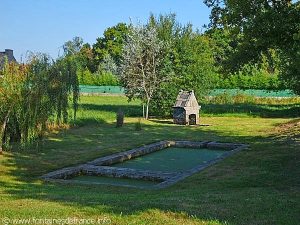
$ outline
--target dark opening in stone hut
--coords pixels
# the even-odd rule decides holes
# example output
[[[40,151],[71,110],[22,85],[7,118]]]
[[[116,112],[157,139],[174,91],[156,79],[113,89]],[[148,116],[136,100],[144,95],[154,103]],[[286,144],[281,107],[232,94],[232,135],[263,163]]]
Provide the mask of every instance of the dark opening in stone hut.
[[[201,107],[200,107],[194,94],[194,91],[183,91],[181,90],[178,95],[174,106],[173,107],[173,120],[175,124],[187,125],[194,125],[199,124],[199,111]]]

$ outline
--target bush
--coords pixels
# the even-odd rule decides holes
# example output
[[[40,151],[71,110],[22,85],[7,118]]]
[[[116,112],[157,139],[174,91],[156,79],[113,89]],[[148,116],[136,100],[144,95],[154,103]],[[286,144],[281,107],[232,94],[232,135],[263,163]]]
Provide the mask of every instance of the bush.
[[[100,86],[118,86],[119,84],[119,82],[116,76],[113,74],[109,72],[98,72],[94,74],[93,73],[94,79],[93,85]]]
[[[239,71],[230,74],[226,76],[220,75],[218,79],[217,86],[218,88],[231,89],[237,89],[235,88],[244,89],[262,89],[273,90],[286,89],[285,85],[280,81],[279,76],[278,70],[273,73],[269,72],[265,69],[261,68],[255,64],[246,64]]]
[[[91,73],[87,68],[79,71],[78,71],[77,75],[79,80],[79,83],[82,85],[86,85],[105,86],[117,86],[119,85],[119,81],[116,75],[113,74],[109,72],[98,71],[95,73]]]

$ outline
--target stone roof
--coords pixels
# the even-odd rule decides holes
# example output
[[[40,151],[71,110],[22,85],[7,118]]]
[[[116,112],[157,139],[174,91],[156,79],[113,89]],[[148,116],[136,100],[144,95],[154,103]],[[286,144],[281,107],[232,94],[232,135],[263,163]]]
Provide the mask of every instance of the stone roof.
[[[194,91],[185,91],[181,90],[178,95],[175,103],[173,107],[178,107],[182,108],[189,107],[199,107],[198,103],[194,94]]]
[[[8,62],[16,62],[16,60],[13,54],[13,50],[7,49],[6,48],[4,52],[0,52],[0,69],[2,69],[4,65],[5,61],[5,58],[7,58]]]

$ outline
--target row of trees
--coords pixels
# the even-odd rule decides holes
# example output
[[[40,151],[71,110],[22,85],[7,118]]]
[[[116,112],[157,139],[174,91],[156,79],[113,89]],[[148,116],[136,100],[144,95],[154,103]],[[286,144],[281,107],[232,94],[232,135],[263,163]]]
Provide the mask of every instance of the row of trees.
[[[130,26],[130,32],[125,42],[121,65],[121,84],[126,88],[129,99],[137,97],[144,101],[148,110],[150,102],[152,111],[157,115],[165,116],[171,113],[171,107],[180,89],[191,90],[193,89],[200,100],[206,95],[209,89],[214,88],[273,89],[281,89],[290,87],[297,93],[297,88],[285,77],[284,66],[284,59],[281,49],[269,46],[265,51],[254,52],[258,57],[247,61],[241,62],[250,52],[244,52],[239,48],[244,42],[244,36],[242,32],[237,35],[231,30],[211,24],[210,28],[203,34],[193,31],[191,25],[182,26],[176,22],[175,15],[171,15],[155,17],[152,14],[147,24],[143,26]]]
[[[79,37],[74,37],[73,40],[67,41],[63,46],[64,52],[68,51],[68,55],[73,55],[73,63],[76,64],[77,70],[77,74],[79,78],[79,83],[87,85],[104,85],[115,86],[120,85],[119,80],[118,73],[118,69],[120,65],[121,59],[122,50],[127,36],[129,32],[129,26],[124,23],[120,23],[115,26],[109,28],[104,31],[103,37],[97,38],[96,43],[92,46],[87,43],[83,44],[83,39]]]
[[[249,49],[241,47],[245,41],[243,33],[237,33],[236,29],[230,29],[224,25],[213,25],[213,22],[205,33],[201,34],[193,31],[191,25],[182,26],[176,23],[174,15],[159,16],[159,18],[155,18],[152,14],[149,19],[149,23],[155,20],[170,20],[164,22],[173,27],[164,27],[164,29],[173,29],[172,33],[167,34],[166,30],[161,39],[166,39],[173,40],[178,38],[178,27],[189,27],[194,36],[198,36],[205,37],[209,43],[210,49],[213,56],[215,69],[218,73],[218,78],[215,83],[216,88],[241,88],[264,89],[284,89],[289,86],[278,77],[283,73],[283,57],[281,50],[273,46],[267,47],[265,51],[256,51],[251,42]],[[82,38],[75,38],[71,41],[67,42],[72,46],[82,46],[76,51],[71,51],[76,54],[79,80],[80,84],[99,85],[120,85],[119,80],[119,71],[122,55],[122,51],[128,35],[131,31],[130,25],[120,23],[115,26],[109,28],[104,32],[104,36],[98,39],[92,47],[88,44],[83,44]],[[213,10],[212,19],[215,10]],[[161,29],[158,33],[162,33]]]
[[[107,29],[92,47],[87,44],[83,44],[82,39],[78,38],[69,42],[69,46],[82,47],[72,52],[78,68],[78,75],[80,83],[84,84],[105,85],[120,85],[125,86],[129,99],[138,98],[144,100],[147,110],[151,101],[153,112],[158,115],[167,115],[177,94],[180,89],[194,89],[199,100],[212,88],[269,89],[273,90],[290,88],[299,93],[298,57],[299,37],[299,4],[288,1],[272,1],[262,0],[255,2],[244,0],[240,2],[230,1],[204,1],[212,9],[211,23],[203,34],[192,29],[192,24],[182,25],[177,22],[174,14],[155,16],[151,15],[146,25],[137,25],[121,23]],[[76,44],[79,40],[80,44]]]
[[[217,75],[214,64],[214,60],[210,44],[209,38],[196,32],[194,32],[191,25],[182,26],[176,22],[176,18],[174,14],[164,16],[160,16],[157,18],[151,15],[147,25],[130,26],[130,32],[125,42],[122,54],[120,68],[120,73],[121,83],[124,87],[127,95],[129,99],[136,98],[142,99],[146,106],[146,118],[148,118],[149,104],[156,115],[169,115],[172,106],[180,89],[190,90],[194,90],[199,98],[203,97],[214,85]]]

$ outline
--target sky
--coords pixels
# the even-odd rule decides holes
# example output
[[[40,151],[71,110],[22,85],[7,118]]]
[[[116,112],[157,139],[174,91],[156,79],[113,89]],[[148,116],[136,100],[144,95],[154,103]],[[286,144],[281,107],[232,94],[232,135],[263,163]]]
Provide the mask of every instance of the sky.
[[[178,22],[182,24],[192,23],[195,29],[203,30],[203,25],[208,24],[210,11],[204,4],[202,0],[0,0],[0,6],[1,10],[0,17],[0,51],[4,51],[4,49],[13,49],[16,60],[21,61],[24,57],[27,51],[40,52],[46,53],[55,59],[62,51],[61,46],[67,41],[76,36],[82,37],[85,42],[92,44],[96,42],[96,38],[102,36],[105,29],[115,25],[120,22],[124,22],[128,23],[129,21],[145,23],[151,12],[157,15],[161,14],[176,13]]]

